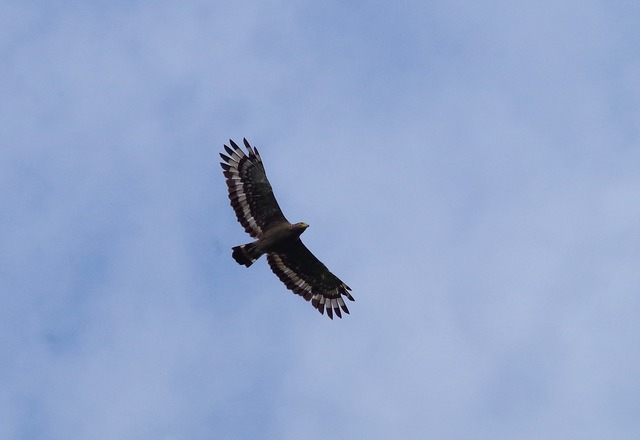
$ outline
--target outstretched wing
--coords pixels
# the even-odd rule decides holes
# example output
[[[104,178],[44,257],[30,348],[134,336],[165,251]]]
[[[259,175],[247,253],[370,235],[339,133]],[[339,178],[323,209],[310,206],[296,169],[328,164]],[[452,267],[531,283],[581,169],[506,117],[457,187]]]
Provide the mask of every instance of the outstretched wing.
[[[333,312],[341,319],[341,308],[346,314],[350,313],[344,301],[343,296],[354,302],[354,297],[349,293],[351,289],[337,277],[329,271],[325,265],[314,256],[298,238],[285,252],[267,254],[267,260],[272,270],[285,285],[289,289],[309,301],[322,315],[326,307],[327,315],[333,320]]]
[[[247,140],[243,139],[248,155],[232,140],[230,140],[231,148],[226,145],[224,147],[229,156],[219,153],[225,163],[221,163],[228,188],[229,198],[238,220],[248,233],[254,238],[262,236],[265,231],[275,224],[287,221],[278,204],[273,194],[272,188],[267,178],[261,158],[256,148],[252,148]]]

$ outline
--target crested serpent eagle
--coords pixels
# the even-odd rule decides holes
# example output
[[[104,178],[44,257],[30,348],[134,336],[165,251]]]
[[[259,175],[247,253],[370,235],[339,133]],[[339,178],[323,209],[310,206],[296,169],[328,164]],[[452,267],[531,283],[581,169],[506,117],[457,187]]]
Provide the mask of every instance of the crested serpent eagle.
[[[267,261],[271,269],[288,288],[308,301],[323,315],[325,308],[329,318],[333,319],[333,313],[342,318],[341,310],[349,313],[343,297],[354,301],[348,286],[326,268],[300,240],[300,236],[309,225],[303,222],[292,224],[287,221],[276,200],[266,174],[259,152],[244,139],[247,154],[231,139],[230,146],[224,145],[227,155],[219,153],[224,161],[220,163],[224,171],[231,204],[239,221],[247,233],[256,240],[250,243],[232,248],[232,256],[236,262],[247,267],[251,266],[261,255],[266,254]]]

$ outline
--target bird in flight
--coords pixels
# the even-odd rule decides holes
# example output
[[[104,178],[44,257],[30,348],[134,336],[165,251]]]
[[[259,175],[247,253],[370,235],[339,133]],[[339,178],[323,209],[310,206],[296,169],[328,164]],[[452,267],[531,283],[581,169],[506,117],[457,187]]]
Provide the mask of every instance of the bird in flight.
[[[309,226],[303,222],[292,224],[286,219],[277,202],[267,177],[259,152],[244,139],[245,152],[232,139],[229,146],[223,145],[227,154],[221,153],[223,173],[226,179],[230,201],[239,222],[248,234],[257,240],[250,243],[233,247],[232,256],[238,264],[249,267],[264,253],[271,269],[286,286],[287,288],[311,303],[323,315],[326,308],[328,317],[332,319],[334,314],[341,318],[341,312],[350,313],[343,298],[354,301],[350,288],[329,270],[301,241],[300,236]]]

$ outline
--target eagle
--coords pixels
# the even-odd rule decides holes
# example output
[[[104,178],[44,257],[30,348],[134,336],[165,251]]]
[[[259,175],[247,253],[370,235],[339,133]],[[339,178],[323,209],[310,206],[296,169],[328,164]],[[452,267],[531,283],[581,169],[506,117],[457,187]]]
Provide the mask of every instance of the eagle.
[[[226,179],[230,203],[240,224],[255,241],[232,248],[232,256],[238,264],[250,267],[261,255],[266,254],[267,261],[274,274],[284,283],[287,288],[311,303],[322,315],[326,309],[329,318],[333,319],[334,314],[342,318],[341,310],[345,313],[350,313],[343,297],[354,301],[350,288],[329,270],[301,241],[300,236],[309,226],[303,222],[291,224],[285,217],[274,195],[257,148],[251,146],[247,140],[243,139],[246,153],[231,139],[230,146],[223,145],[227,154],[221,153],[223,173]]]

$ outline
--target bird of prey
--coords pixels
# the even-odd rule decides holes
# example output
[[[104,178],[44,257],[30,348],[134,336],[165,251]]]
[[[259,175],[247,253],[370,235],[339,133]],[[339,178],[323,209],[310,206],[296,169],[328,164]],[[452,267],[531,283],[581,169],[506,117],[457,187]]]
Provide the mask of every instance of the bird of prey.
[[[267,177],[259,152],[244,139],[245,152],[231,139],[230,146],[224,145],[227,154],[220,153],[222,160],[221,164],[228,188],[229,198],[238,220],[248,234],[257,240],[250,243],[233,247],[232,256],[238,264],[250,267],[261,255],[266,254],[267,261],[271,269],[288,288],[308,301],[323,315],[326,308],[328,317],[332,319],[334,314],[341,318],[341,311],[349,313],[343,297],[354,301],[348,286],[332,273],[311,252],[301,241],[300,236],[309,226],[303,222],[292,224],[286,219],[277,202]]]

